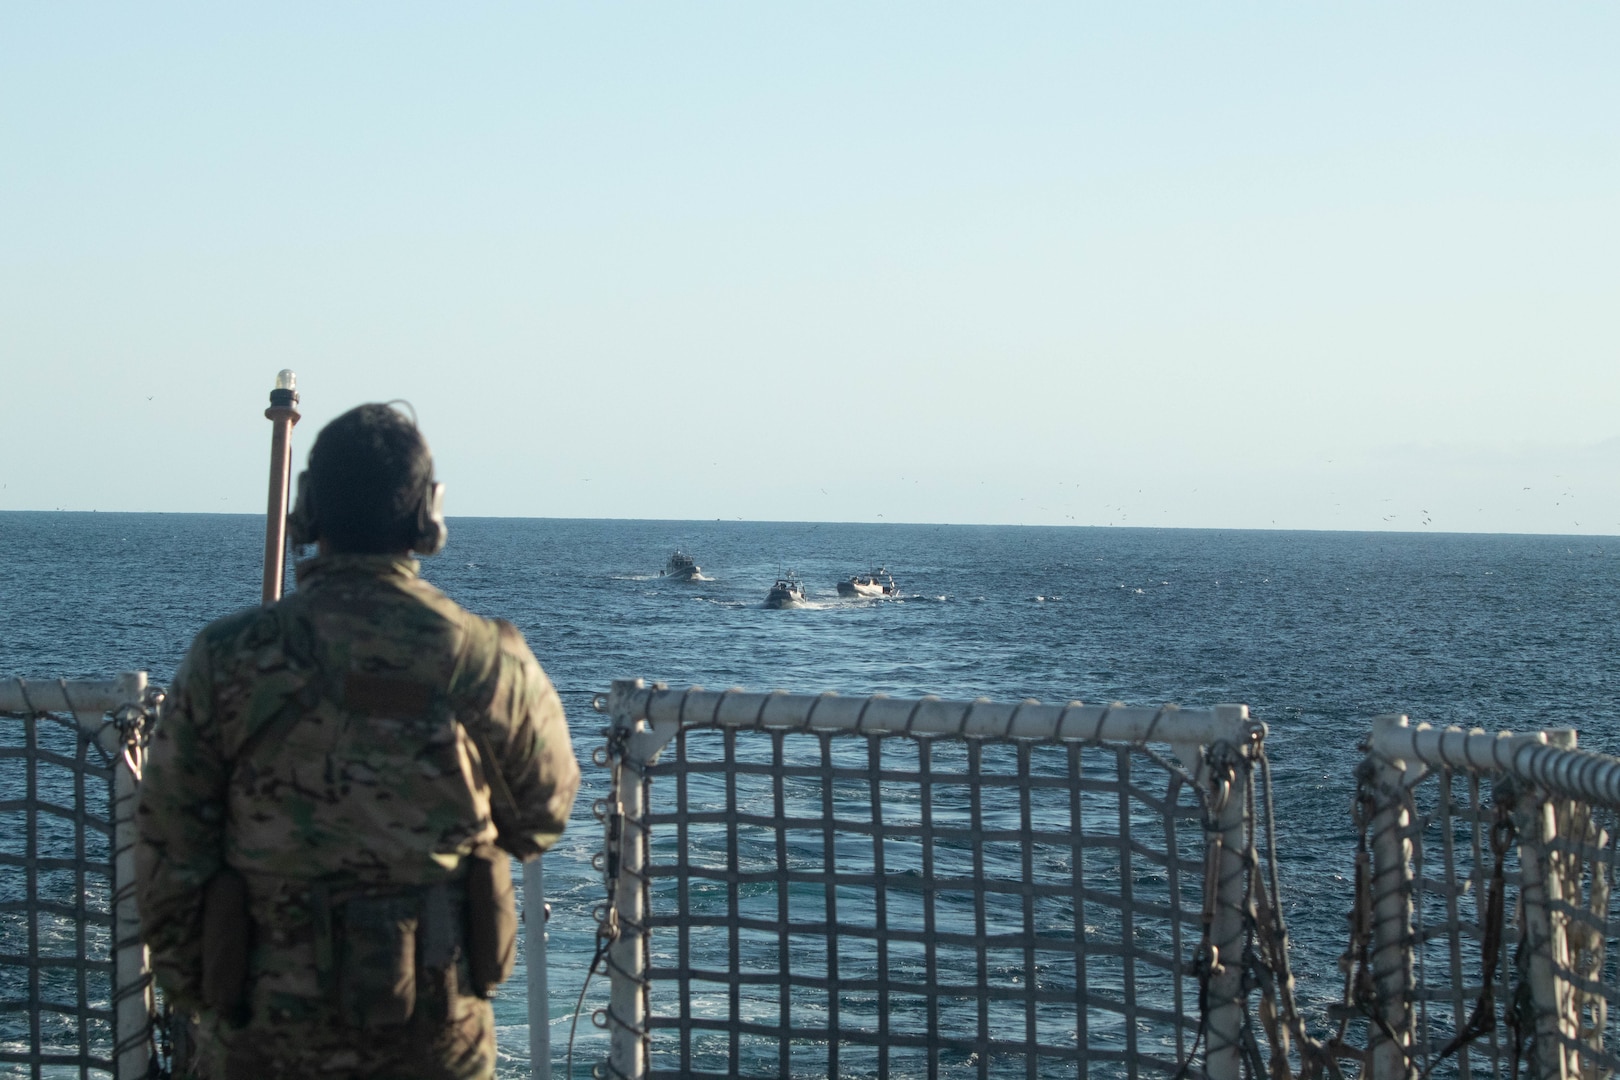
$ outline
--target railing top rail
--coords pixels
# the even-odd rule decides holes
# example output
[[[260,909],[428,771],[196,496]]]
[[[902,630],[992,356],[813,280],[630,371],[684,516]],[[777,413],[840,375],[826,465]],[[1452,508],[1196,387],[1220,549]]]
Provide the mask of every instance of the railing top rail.
[[[36,680],[13,677],[0,681],[0,713],[36,713],[45,712],[70,713],[82,722],[90,721],[127,705],[141,702],[147,686],[147,672],[125,672],[112,680]]]
[[[1021,702],[955,701],[936,698],[843,697],[832,693],[815,695],[774,692],[671,690],[637,680],[616,681],[607,706],[612,714],[633,721],[646,721],[653,729],[672,735],[675,730],[694,725],[879,735],[944,736],[1086,742],[1199,744],[1264,738],[1265,725],[1250,720],[1246,705],[1230,705],[1185,709],[1174,706],[1088,705],[1077,701],[1059,705],[1027,700]]]
[[[1466,730],[1457,726],[1437,728],[1426,723],[1412,724],[1407,716],[1391,714],[1375,717],[1368,748],[1375,754],[1393,763],[1482,772],[1500,772],[1524,779],[1564,796],[1620,808],[1620,757],[1551,745],[1548,731],[1521,734],[1505,731],[1491,733],[1480,729]]]

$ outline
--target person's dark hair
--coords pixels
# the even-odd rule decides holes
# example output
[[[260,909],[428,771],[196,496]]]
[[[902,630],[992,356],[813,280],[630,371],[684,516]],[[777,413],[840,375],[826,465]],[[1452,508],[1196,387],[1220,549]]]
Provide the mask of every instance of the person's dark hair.
[[[333,551],[360,554],[384,554],[409,549],[417,532],[417,515],[432,474],[432,459],[427,443],[411,420],[386,404],[363,404],[333,419],[319,433],[309,454],[309,481],[319,533]]]

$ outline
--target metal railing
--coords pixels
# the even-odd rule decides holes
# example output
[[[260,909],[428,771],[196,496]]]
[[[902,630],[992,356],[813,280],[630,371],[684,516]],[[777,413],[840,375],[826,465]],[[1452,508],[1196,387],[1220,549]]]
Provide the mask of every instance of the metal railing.
[[[610,1054],[597,1073],[614,1077],[744,1075],[1071,1075],[1256,1077],[1265,1071],[1248,1001],[1257,948],[1254,765],[1263,760],[1264,730],[1239,706],[1193,709],[1003,703],[669,690],[617,681],[607,699],[607,743],[597,760],[612,770],[611,794],[596,807],[607,831],[602,865],[610,898],[599,914],[599,948],[611,980],[610,1003],[597,1019],[610,1030]]]
[[[1346,1058],[1377,1080],[1477,1074],[1592,1080],[1620,1073],[1620,759],[1577,750],[1573,732],[1485,733],[1377,717],[1357,779],[1361,839],[1343,1022],[1363,1021],[1364,1043],[1308,1035],[1294,1008],[1271,840],[1264,730],[1241,706],[1189,709],[669,690],[623,680],[604,698],[610,795],[596,806],[605,829],[598,960],[609,974],[609,1056],[594,1071],[608,1077],[810,1074],[1245,1077],[1336,1074]],[[147,1076],[159,1067],[153,991],[133,898],[133,811],[156,694],[138,672],[110,682],[0,682],[0,1064],[43,1074]],[[544,919],[527,920],[531,1071],[549,1076]],[[528,906],[542,902],[537,864],[526,875]]]
[[[0,1062],[26,1067],[34,1078],[47,1068],[76,1067],[82,1077],[94,1070],[120,1077],[145,1077],[152,1062],[153,992],[134,901],[134,806],[142,753],[136,737],[149,707],[145,673],[129,673],[114,681],[88,682],[9,680],[0,686],[0,834],[7,838],[0,865]]]
[[[1382,1080],[1485,1070],[1497,1077],[1603,1078],[1620,1070],[1614,1005],[1619,999],[1620,898],[1614,889],[1620,824],[1620,759],[1577,750],[1574,732],[1490,733],[1412,723],[1404,716],[1377,717],[1358,779],[1370,868],[1358,908],[1366,912],[1363,993],[1350,1004],[1372,1018],[1368,1050],[1371,1073]]]

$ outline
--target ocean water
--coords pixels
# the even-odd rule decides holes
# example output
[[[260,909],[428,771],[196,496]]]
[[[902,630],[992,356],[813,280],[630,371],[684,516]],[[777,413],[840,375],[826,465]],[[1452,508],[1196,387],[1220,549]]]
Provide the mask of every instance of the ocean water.
[[[586,778],[570,832],[545,862],[551,921],[552,1038],[561,1046],[593,943],[590,909],[603,895],[588,858],[601,839],[589,804],[605,790],[605,776],[588,763],[602,728],[588,701],[617,678],[757,689],[1202,705],[1241,701],[1270,726],[1268,749],[1276,785],[1283,888],[1306,1001],[1335,998],[1354,840],[1349,812],[1358,744],[1374,714],[1404,711],[1416,720],[1497,728],[1576,727],[1585,748],[1620,752],[1620,542],[1617,538],[716,522],[454,519],[446,552],[423,562],[424,575],[470,609],[516,622],[563,693]],[[201,624],[257,600],[262,518],[206,515],[0,513],[0,676],[89,678],[142,667],[163,684]],[[836,580],[883,563],[903,587],[898,601],[840,600]],[[504,1069],[526,1060],[525,1006],[519,991],[498,999]],[[809,586],[809,605],[772,612],[760,604],[775,576],[791,567]],[[675,547],[695,555],[707,580],[676,584],[657,575]],[[603,1045],[587,1014],[602,1001],[600,980],[587,997],[576,1066],[595,1059]]]

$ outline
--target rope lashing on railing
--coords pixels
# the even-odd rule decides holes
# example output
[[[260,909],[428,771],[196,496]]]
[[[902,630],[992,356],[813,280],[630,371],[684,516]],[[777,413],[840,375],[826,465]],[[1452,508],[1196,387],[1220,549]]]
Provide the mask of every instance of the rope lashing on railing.
[[[1337,1035],[1320,1043],[1320,1054],[1326,1062],[1344,1058],[1359,1060],[1367,1071],[1373,1065],[1369,1050],[1353,1046],[1348,1040],[1348,1024],[1353,1017],[1365,1020],[1380,1032],[1385,1040],[1398,1049],[1408,1071],[1417,1071],[1418,1065],[1414,1050],[1384,1015],[1384,987],[1394,973],[1380,969],[1375,944],[1378,940],[1376,897],[1394,892],[1408,911],[1411,903],[1411,881],[1401,874],[1394,890],[1380,889],[1375,878],[1374,835],[1380,820],[1388,819],[1393,811],[1404,811],[1412,821],[1416,814],[1409,786],[1392,787],[1380,782],[1370,760],[1365,760],[1356,769],[1357,790],[1351,811],[1357,834],[1353,907],[1348,917],[1351,929],[1350,944],[1339,962],[1346,979]],[[1409,988],[1394,1006],[1410,1010]],[[1400,930],[1410,949],[1410,939],[1403,914]],[[1385,874],[1399,872],[1386,867]]]
[[[1358,859],[1350,944],[1345,956],[1346,988],[1336,1053],[1353,1057],[1344,1041],[1347,1020],[1364,1018],[1372,1036],[1363,1060],[1380,1075],[1426,1078],[1451,1067],[1465,1073],[1488,1067],[1498,1077],[1516,1077],[1527,1060],[1536,1074],[1557,1077],[1606,1075],[1617,1065],[1604,1046],[1609,1000],[1620,993],[1602,975],[1613,921],[1609,908],[1615,857],[1610,831],[1596,820],[1599,808],[1613,822],[1620,785],[1620,760],[1574,749],[1572,734],[1553,731],[1524,735],[1432,728],[1392,716],[1377,718],[1357,780]]]
[[[1215,820],[1235,786],[1247,791],[1242,875],[1247,887],[1243,903],[1245,944],[1241,956],[1241,1001],[1246,1002],[1250,990],[1261,991],[1256,1011],[1245,1008],[1239,1048],[1248,1076],[1285,1080],[1293,1074],[1288,1060],[1292,1046],[1299,1047],[1302,1077],[1343,1076],[1327,1046],[1309,1034],[1296,1002],[1294,981],[1288,955],[1288,931],[1280,904],[1274,807],[1269,761],[1264,749],[1265,725],[1251,724],[1248,744],[1240,749],[1223,742],[1207,749],[1206,764],[1215,780],[1205,828],[1215,834]],[[1210,1011],[1209,981],[1223,970],[1217,948],[1208,934],[1219,886],[1220,858],[1212,857],[1206,869],[1211,882],[1206,886],[1205,935],[1197,953],[1196,968],[1200,984],[1200,1040],[1207,1034],[1207,1017]],[[1196,1053],[1190,1054],[1177,1076],[1187,1075]],[[1257,1018],[1266,1043],[1264,1054],[1255,1027]],[[1250,781],[1257,768],[1263,781],[1258,787]],[[1246,775],[1241,785],[1236,781],[1239,769]],[[1264,847],[1256,842],[1264,835]]]
[[[147,688],[140,702],[127,704],[109,713],[107,725],[117,730],[119,737],[119,751],[137,784],[142,780],[141,752],[148,747],[158,714],[166,695],[161,687],[152,686]]]
[[[1252,756],[1262,778],[1258,790],[1250,785],[1250,800],[1264,799],[1264,805],[1251,808],[1250,819],[1257,826],[1263,824],[1265,867],[1255,866],[1251,872],[1256,908],[1254,940],[1260,953],[1254,969],[1262,992],[1258,1008],[1272,1045],[1271,1074],[1274,1080],[1287,1080],[1290,1043],[1299,1047],[1302,1076],[1343,1076],[1337,1062],[1316,1039],[1309,1036],[1296,999],[1296,984],[1291,965],[1289,934],[1282,903],[1272,775],[1264,744],[1264,728],[1252,734],[1254,746]],[[1259,859],[1261,850],[1258,844],[1250,843],[1252,858]]]
[[[1534,736],[1450,728],[1438,729],[1427,724],[1407,725],[1404,718],[1380,717],[1376,719],[1371,748],[1386,759],[1439,767],[1454,767],[1482,773],[1500,773],[1528,781],[1564,797],[1620,808],[1620,770],[1610,756],[1560,748]]]
[[[1414,979],[1408,967],[1409,992],[1421,1011],[1406,1014],[1408,1074],[1419,1075],[1413,1055],[1429,1058],[1424,1073],[1475,1044],[1500,1075],[1516,1075],[1526,1060],[1535,1074],[1556,1077],[1611,1075],[1620,1063],[1607,1047],[1609,1002],[1620,998],[1613,981],[1611,892],[1617,871],[1613,831],[1620,808],[1620,759],[1576,749],[1572,732],[1549,731],[1518,735],[1411,724],[1404,716],[1381,716],[1375,719],[1366,766],[1402,780],[1408,827],[1382,841],[1388,868],[1407,877],[1376,881],[1374,904],[1387,895],[1386,912],[1392,916],[1405,907],[1407,942],[1397,943],[1390,923],[1384,948],[1398,943],[1420,966]],[[1475,873],[1493,880],[1474,903],[1474,921],[1459,919],[1458,901],[1468,890],[1453,856],[1452,837],[1462,821],[1473,831]],[[1489,844],[1493,863],[1503,842],[1518,854],[1519,873],[1504,870],[1497,885],[1495,868],[1485,863],[1479,839],[1490,813]],[[1456,1027],[1443,1033],[1445,1046],[1435,1058],[1433,1003],[1450,997]],[[1439,778],[1433,813],[1421,818],[1413,807],[1412,794],[1426,776]],[[1483,967],[1484,981],[1464,1012],[1462,962]],[[1437,844],[1444,864],[1432,878],[1422,870],[1428,844]],[[1423,957],[1431,946],[1451,965],[1426,974]],[[1453,802],[1452,771],[1474,792],[1460,804]],[[1487,812],[1477,793],[1487,779],[1498,805]],[[1508,842],[1496,816],[1509,811],[1516,836]],[[1510,968],[1502,952],[1515,929],[1520,939]],[[1431,928],[1425,924],[1443,899],[1448,914]],[[1517,900],[1496,898],[1516,888]],[[1399,883],[1407,896],[1390,890]]]
[[[1495,984],[1505,930],[1506,856],[1516,838],[1510,798],[1504,798],[1503,790],[1495,789],[1494,794],[1495,816],[1489,833],[1494,866],[1487,887],[1485,920],[1482,930],[1481,956],[1482,982],[1481,991],[1468,1022],[1423,1070],[1424,1077],[1465,1046],[1495,1030]],[[1511,1046],[1515,1063],[1519,1056],[1519,1032],[1515,1030]]]

